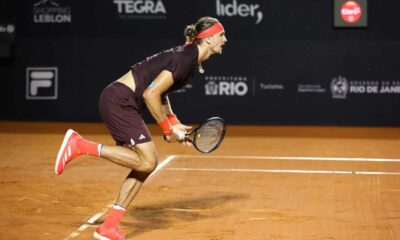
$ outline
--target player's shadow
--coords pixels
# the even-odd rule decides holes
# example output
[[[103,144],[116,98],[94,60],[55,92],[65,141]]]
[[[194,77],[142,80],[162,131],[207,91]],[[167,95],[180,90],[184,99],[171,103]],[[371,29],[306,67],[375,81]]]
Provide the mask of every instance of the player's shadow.
[[[233,194],[213,194],[206,197],[193,198],[176,201],[165,202],[157,204],[138,207],[129,210],[129,215],[135,219],[135,221],[131,223],[124,223],[125,226],[129,226],[129,229],[135,229],[131,232],[126,233],[126,240],[143,233],[159,229],[164,229],[169,228],[175,224],[184,223],[209,218],[219,218],[233,213],[232,208],[223,208],[223,205],[234,200],[247,198],[245,195]]]

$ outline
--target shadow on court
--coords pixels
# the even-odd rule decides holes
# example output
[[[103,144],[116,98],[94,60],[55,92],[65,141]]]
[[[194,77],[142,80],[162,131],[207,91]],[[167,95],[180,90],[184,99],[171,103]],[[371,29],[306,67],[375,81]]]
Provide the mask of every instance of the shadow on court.
[[[231,208],[223,208],[222,206],[227,204],[235,200],[239,200],[248,198],[248,196],[237,194],[216,194],[205,197],[166,202],[153,205],[146,205],[129,209],[127,214],[135,220],[128,223],[124,222],[121,224],[128,227],[128,229],[135,229],[134,231],[126,233],[126,238],[129,239],[141,234],[144,233],[156,230],[165,229],[172,227],[177,224],[188,224],[191,222],[206,219],[223,217],[234,213]]]

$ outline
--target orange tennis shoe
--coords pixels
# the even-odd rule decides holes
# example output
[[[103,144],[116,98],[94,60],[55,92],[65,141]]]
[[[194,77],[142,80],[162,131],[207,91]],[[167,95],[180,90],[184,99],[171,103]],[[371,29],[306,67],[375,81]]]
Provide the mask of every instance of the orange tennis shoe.
[[[79,140],[83,139],[78,133],[71,129],[69,129],[66,133],[61,146],[58,153],[55,165],[55,173],[58,175],[62,174],[64,170],[66,164],[81,154],[81,152],[78,147],[77,142]]]
[[[125,240],[125,237],[123,233],[118,226],[113,226],[115,227],[107,228],[103,223],[101,226],[97,228],[93,235],[93,237],[99,240]]]

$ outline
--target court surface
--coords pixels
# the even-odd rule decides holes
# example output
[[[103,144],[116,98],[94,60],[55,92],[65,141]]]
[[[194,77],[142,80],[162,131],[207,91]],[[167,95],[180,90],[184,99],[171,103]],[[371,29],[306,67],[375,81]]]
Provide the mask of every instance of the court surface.
[[[228,126],[227,135],[223,145],[215,153],[206,155],[198,153],[193,149],[173,144],[164,143],[160,135],[153,136],[159,152],[160,163],[157,170],[144,185],[125,216],[121,225],[127,239],[149,240],[162,239],[215,240],[250,239],[400,239],[400,128],[309,127],[269,126]],[[0,222],[0,239],[92,239],[91,235],[114,199],[119,186],[129,171],[104,160],[87,156],[76,159],[68,165],[63,175],[57,177],[54,173],[54,160],[65,132],[70,126],[89,139],[107,144],[114,144],[102,124],[0,122],[0,199],[2,207]],[[161,132],[153,125],[150,132],[157,134]]]

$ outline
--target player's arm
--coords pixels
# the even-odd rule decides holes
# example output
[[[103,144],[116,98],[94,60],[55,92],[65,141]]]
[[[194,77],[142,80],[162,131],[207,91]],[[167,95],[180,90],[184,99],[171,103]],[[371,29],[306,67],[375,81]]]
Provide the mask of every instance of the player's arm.
[[[158,123],[164,121],[166,118],[166,114],[164,113],[162,101],[162,94],[168,90],[173,84],[174,80],[171,72],[163,70],[145,90],[143,94],[144,99],[147,107],[150,113],[156,121]]]
[[[181,131],[185,132],[185,133],[192,128],[191,126],[183,125],[179,120],[177,116],[173,113],[172,109],[168,95],[164,94],[163,96],[162,94],[162,104],[163,110],[169,121],[173,127],[174,128],[178,129]],[[188,146],[192,146],[192,143],[189,141],[187,141],[186,138],[183,142],[182,140],[181,143]]]
[[[176,125],[181,123],[180,122],[175,114],[173,113],[172,109],[168,95],[162,95],[162,106],[164,114],[165,114],[172,125]]]
[[[161,96],[162,100],[162,105],[163,111],[166,115],[170,114],[174,114],[173,113],[170,102],[168,95],[167,96],[166,94]]]
[[[165,101],[162,96],[173,84],[174,80],[171,72],[163,70],[145,90],[143,94],[144,99],[147,107],[150,113],[160,126],[164,134],[172,140],[180,140],[184,138],[184,134],[187,133],[187,127],[179,123],[171,123],[172,120],[168,117],[164,109],[167,108],[168,113],[173,113],[168,99],[165,107],[163,103],[163,99]]]

